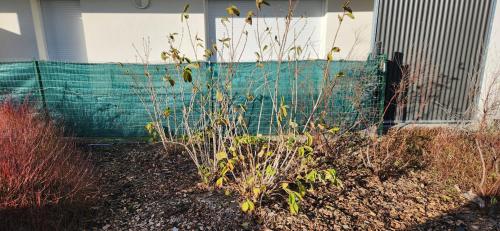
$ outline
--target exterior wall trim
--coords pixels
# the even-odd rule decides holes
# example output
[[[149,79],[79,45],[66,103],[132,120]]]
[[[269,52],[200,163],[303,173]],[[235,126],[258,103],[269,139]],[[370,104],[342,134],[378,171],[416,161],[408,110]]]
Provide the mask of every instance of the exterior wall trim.
[[[33,23],[34,27],[36,43],[38,51],[38,58],[41,60],[48,60],[47,43],[46,44],[45,32],[43,24],[43,20],[40,2],[40,0],[30,0],[31,11],[33,19]]]

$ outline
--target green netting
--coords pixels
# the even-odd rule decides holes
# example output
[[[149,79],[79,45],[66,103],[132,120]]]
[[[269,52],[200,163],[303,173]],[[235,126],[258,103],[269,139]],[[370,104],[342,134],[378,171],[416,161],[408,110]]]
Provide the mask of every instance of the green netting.
[[[186,103],[193,91],[202,96],[215,97],[214,84],[228,84],[223,77],[230,67],[235,73],[229,82],[231,86],[229,94],[235,99],[233,104],[245,104],[246,111],[245,116],[249,129],[253,133],[267,133],[272,106],[271,96],[277,83],[278,98],[284,100],[293,114],[293,119],[303,126],[312,109],[313,103],[324,83],[324,73],[325,61],[304,61],[287,63],[267,62],[257,65],[253,63],[203,63],[194,73],[196,84],[185,83],[179,75],[177,67],[172,64],[151,65],[106,63],[102,64],[91,64],[36,61],[30,62],[0,63],[0,98],[10,97],[21,100],[27,97],[38,106],[47,110],[53,118],[63,122],[69,130],[82,137],[134,137],[146,135],[144,126],[150,119],[141,100],[150,100],[145,87],[149,83],[144,76],[145,70],[152,75],[152,84],[159,89],[158,98],[164,99],[165,106],[170,107],[173,114],[168,122],[174,124],[174,120],[181,120],[182,102]],[[366,61],[341,61],[333,62],[328,66],[332,77],[341,72],[329,98],[320,103],[317,117],[341,127],[351,127],[361,118],[366,121],[374,121],[380,117],[380,112],[383,101],[384,78],[379,65],[386,61],[383,57]],[[177,82],[172,88],[164,76],[171,76]],[[193,112],[191,120],[196,121],[197,114]],[[183,129],[179,124],[176,129]]]

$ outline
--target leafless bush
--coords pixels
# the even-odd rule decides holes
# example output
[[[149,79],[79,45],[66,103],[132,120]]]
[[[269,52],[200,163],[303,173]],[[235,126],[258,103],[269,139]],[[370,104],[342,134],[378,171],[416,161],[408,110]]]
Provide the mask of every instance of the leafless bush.
[[[340,184],[333,169],[316,169],[313,137],[308,134],[309,126],[300,126],[296,120],[299,110],[298,98],[300,69],[298,61],[307,58],[311,44],[296,44],[303,27],[296,28],[299,22],[308,18],[294,17],[295,7],[298,1],[288,1],[287,13],[283,19],[284,27],[272,31],[265,20],[259,20],[262,8],[270,4],[266,1],[257,0],[255,11],[246,12],[245,25],[241,31],[233,31],[235,19],[243,13],[235,5],[230,5],[226,8],[227,16],[221,19],[227,37],[221,38],[210,47],[205,47],[202,39],[192,34],[189,25],[189,4],[185,7],[181,19],[185,29],[179,34],[174,33],[169,35],[169,48],[160,55],[166,63],[166,72],[160,85],[149,67],[148,60],[150,49],[146,40],[144,46],[144,74],[130,73],[136,85],[135,90],[149,115],[151,121],[146,127],[152,138],[160,140],[166,149],[172,144],[181,145],[193,161],[203,182],[218,187],[232,186],[242,197],[242,210],[249,212],[253,211],[256,202],[260,202],[263,197],[280,190],[287,193],[291,213],[298,212],[298,203],[306,192],[305,187],[318,182]],[[238,72],[242,54],[246,52],[246,43],[251,36],[244,28],[255,27],[257,32],[252,36],[257,40],[256,63],[255,70],[259,70],[259,76],[251,76],[247,79],[248,83],[247,95],[243,101],[235,99],[233,81]],[[336,82],[336,73],[330,73],[330,65],[339,49],[334,42],[326,57],[327,61],[323,69],[323,85],[310,105],[311,111],[307,112],[305,125],[312,122],[321,102],[328,99]],[[222,61],[217,67],[218,75],[207,76],[201,71],[202,59],[209,60],[215,54]],[[260,106],[256,132],[250,130],[245,113],[250,104]],[[286,80],[282,68],[286,66],[294,72],[290,80],[293,89],[280,90],[279,83]],[[179,46],[186,37],[196,57],[187,57]],[[344,13],[338,16],[340,21],[354,17],[347,1],[343,7]],[[260,98],[270,99],[270,105],[264,105],[264,101],[257,101],[254,89],[260,89]],[[271,59],[275,61],[273,70],[265,67]],[[292,93],[291,101],[286,101],[283,95]],[[201,57],[197,52],[199,46],[205,50]],[[271,109],[264,113],[264,106]],[[255,79],[261,80],[258,86]]]
[[[73,142],[63,139],[63,132],[51,121],[44,118],[27,103],[16,104],[8,100],[0,104],[0,209],[13,208],[39,207],[57,204],[62,201],[69,201],[83,198],[85,190],[89,189],[91,168],[78,152]]]

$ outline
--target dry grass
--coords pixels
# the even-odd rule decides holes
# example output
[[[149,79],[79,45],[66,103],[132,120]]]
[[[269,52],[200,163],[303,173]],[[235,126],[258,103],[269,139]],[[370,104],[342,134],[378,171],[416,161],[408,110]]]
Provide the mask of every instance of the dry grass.
[[[440,178],[451,184],[456,184],[465,189],[472,189],[479,194],[486,197],[500,196],[500,178],[498,154],[500,150],[500,133],[493,131],[481,131],[477,132],[449,130],[443,130],[434,137],[431,144],[430,155],[433,168]]]
[[[464,190],[471,189],[480,195],[487,198],[500,196],[500,155],[500,132],[482,130],[476,131],[448,128],[411,128],[391,131],[376,144],[377,149],[371,157],[374,164],[377,168],[376,173],[384,175],[401,172],[406,168],[424,167],[432,171],[439,181],[449,186],[457,185]]]

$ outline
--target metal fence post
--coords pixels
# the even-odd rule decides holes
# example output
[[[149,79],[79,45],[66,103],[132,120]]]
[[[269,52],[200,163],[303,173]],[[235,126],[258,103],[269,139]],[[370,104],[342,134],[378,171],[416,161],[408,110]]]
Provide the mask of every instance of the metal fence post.
[[[42,103],[44,112],[48,114],[48,110],[46,101],[42,78],[40,71],[39,65],[39,61],[35,59],[34,64],[36,77],[38,81],[39,88],[39,92],[41,96],[42,100]]]

